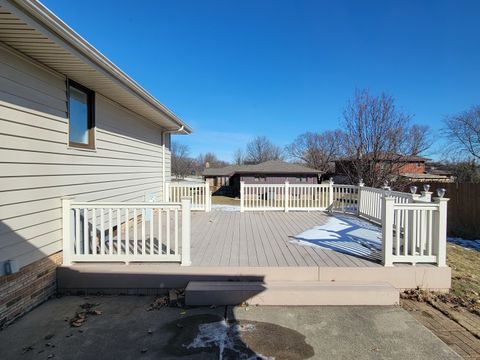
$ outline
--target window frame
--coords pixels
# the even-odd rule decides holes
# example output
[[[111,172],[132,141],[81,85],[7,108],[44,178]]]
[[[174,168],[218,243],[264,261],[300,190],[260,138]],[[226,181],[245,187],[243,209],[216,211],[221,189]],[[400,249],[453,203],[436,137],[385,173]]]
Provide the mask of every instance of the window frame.
[[[96,148],[95,137],[95,92],[92,90],[68,78],[67,85],[67,106],[68,128],[68,147],[93,150],[97,149]],[[88,142],[87,144],[75,142],[70,140],[70,87],[73,87],[87,95],[87,115],[88,137]]]

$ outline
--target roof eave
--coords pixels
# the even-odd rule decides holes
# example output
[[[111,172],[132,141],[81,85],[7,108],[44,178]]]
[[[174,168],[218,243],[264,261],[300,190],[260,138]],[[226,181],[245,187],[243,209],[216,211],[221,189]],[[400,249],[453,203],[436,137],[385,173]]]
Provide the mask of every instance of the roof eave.
[[[40,2],[33,0],[28,1],[20,0],[8,0],[13,5],[20,8],[31,16],[43,26],[54,33],[85,57],[108,74],[115,80],[119,82],[126,87],[142,100],[167,117],[174,123],[178,125],[178,129],[166,129],[173,132],[183,127],[183,132],[188,134],[192,133],[192,129],[170,110],[162,104],[119,68],[109,60],[71,28],[54,14]]]

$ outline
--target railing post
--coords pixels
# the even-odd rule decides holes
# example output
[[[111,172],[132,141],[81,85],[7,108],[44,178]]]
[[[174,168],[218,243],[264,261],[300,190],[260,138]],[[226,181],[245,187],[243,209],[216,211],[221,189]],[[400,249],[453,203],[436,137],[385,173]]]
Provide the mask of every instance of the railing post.
[[[210,187],[208,183],[209,182],[205,182],[205,210],[206,212],[210,212],[211,210],[211,196]]]
[[[441,267],[446,266],[447,235],[447,204],[449,200],[448,198],[434,198],[434,202],[438,204],[438,211],[434,212],[433,222],[434,230],[433,234],[434,236],[433,242],[434,246],[434,250],[437,255],[437,264]]]
[[[240,181],[240,212],[244,212],[244,206],[245,196],[244,189],[245,191],[244,185],[245,185],[244,181]]]
[[[394,210],[394,206],[395,198],[390,196],[383,196],[382,217],[382,258],[384,266],[393,266],[392,255],[393,257],[393,230]]]
[[[181,200],[182,222],[182,236],[181,241],[182,247],[181,262],[181,266],[190,266],[191,264],[190,246],[191,246],[191,197],[183,197]]]
[[[329,181],[328,199],[328,203],[327,210],[328,208],[331,213],[333,211],[334,197],[333,191],[333,187],[334,181],[333,183],[333,178],[330,178]]]
[[[290,199],[289,193],[289,189],[290,189],[288,180],[286,180],[284,185],[284,211],[287,212],[289,211],[289,197]]]
[[[422,202],[430,203],[432,199],[432,192],[426,191],[421,191],[421,195],[418,200]]]
[[[72,234],[74,234],[72,223],[73,224],[72,220],[73,216],[71,210],[71,204],[73,200],[73,197],[67,196],[61,198],[62,206],[62,225],[63,247],[63,252],[62,250],[63,258],[63,265],[71,265],[71,258],[73,251],[73,239]]]
[[[361,197],[361,190],[363,186],[364,188],[364,183],[362,179],[360,179],[358,185],[357,205],[356,213],[358,217],[360,215]]]

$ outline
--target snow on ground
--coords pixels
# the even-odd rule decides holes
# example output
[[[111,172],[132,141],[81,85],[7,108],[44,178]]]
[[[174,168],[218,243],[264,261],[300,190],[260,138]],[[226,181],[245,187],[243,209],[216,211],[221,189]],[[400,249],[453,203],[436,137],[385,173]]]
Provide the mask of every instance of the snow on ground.
[[[347,254],[372,260],[381,260],[381,228],[366,221],[352,216],[338,214],[328,218],[325,224],[311,228],[294,237],[295,240],[290,240],[290,242],[298,245],[319,247]]]
[[[462,238],[454,237],[448,237],[448,242],[464,247],[468,249],[472,249],[475,250],[480,251],[480,239],[476,240],[467,240]]]
[[[240,212],[240,206],[232,205],[213,204],[212,203],[211,208],[214,211],[219,211],[236,212]]]
[[[241,325],[236,323],[230,324],[223,320],[222,321],[202,324],[199,325],[199,332],[195,339],[185,347],[190,348],[206,348],[219,347],[219,359],[223,360],[226,350],[230,350],[232,353],[237,354],[239,359],[252,360],[276,360],[271,357],[266,357],[260,354],[256,354],[252,357],[245,357],[241,350],[238,343],[241,342],[241,332],[252,332],[256,330],[255,324],[247,324]]]

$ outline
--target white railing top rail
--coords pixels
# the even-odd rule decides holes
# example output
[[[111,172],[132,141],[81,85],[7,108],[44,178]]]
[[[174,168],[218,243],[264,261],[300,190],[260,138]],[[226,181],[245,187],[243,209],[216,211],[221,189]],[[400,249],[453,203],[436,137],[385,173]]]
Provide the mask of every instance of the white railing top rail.
[[[362,186],[361,189],[361,191],[366,191],[378,193],[384,194],[386,190],[377,188]]]
[[[335,187],[338,188],[356,188],[359,186],[355,185],[341,184],[332,184],[335,189]],[[324,185],[328,186],[331,184],[325,184]]]
[[[78,202],[72,201],[70,206],[77,208],[119,208],[123,209],[128,208],[154,208],[177,209],[181,209],[181,203],[176,203],[154,202]]]
[[[169,184],[173,186],[177,186],[194,187],[201,187],[206,185],[208,183],[204,182],[171,182],[167,184]]]
[[[414,201],[413,200],[413,198],[412,194],[398,191],[388,191],[388,196],[396,197],[399,198],[403,198]]]
[[[267,187],[285,187],[285,184],[283,183],[281,184],[245,184],[242,186],[247,187],[260,187],[258,188]]]
[[[289,186],[294,187],[298,187],[315,188],[327,188],[331,185],[327,184],[289,184]]]
[[[393,207],[394,209],[409,210],[438,210],[440,204],[436,203],[394,203]]]

